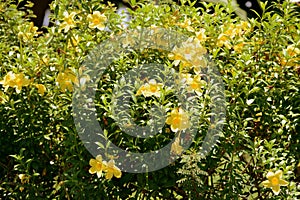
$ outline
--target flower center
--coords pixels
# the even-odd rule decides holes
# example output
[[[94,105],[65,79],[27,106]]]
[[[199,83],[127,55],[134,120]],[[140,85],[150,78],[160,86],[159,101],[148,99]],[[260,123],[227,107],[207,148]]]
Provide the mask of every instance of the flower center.
[[[66,21],[68,25],[69,23],[69,25],[73,24],[73,20],[70,18],[69,17]]]
[[[179,117],[175,117],[173,120],[173,124],[180,124],[181,119]]]
[[[19,79],[16,79],[15,83],[16,81],[16,85],[22,85],[23,82],[22,79],[18,78]]]
[[[152,92],[156,92],[157,88],[155,85],[150,85],[150,91]]]
[[[98,19],[94,19],[93,22],[95,24],[99,24],[100,20]]]
[[[279,181],[277,177],[274,177],[274,179],[273,177],[271,181],[272,185],[278,185],[279,183]]]
[[[198,88],[198,84],[196,82],[192,82],[191,86],[193,89],[197,89]]]
[[[97,171],[103,170],[102,169],[102,164],[99,162],[97,162],[96,167]]]

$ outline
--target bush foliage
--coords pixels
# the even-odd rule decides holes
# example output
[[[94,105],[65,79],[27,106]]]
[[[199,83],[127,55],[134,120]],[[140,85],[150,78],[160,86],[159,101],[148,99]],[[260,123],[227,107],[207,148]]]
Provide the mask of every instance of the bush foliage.
[[[234,15],[233,8],[205,2],[203,8],[196,8],[187,3],[180,5],[167,1],[158,6],[146,1],[129,1],[135,9],[129,11],[132,19],[126,28],[122,19],[115,11],[114,5],[101,3],[97,0],[68,0],[54,1],[51,5],[51,21],[56,24],[43,33],[29,21],[33,13],[18,10],[16,5],[8,1],[0,1],[0,84],[0,138],[0,196],[4,199],[256,199],[300,199],[300,146],[299,142],[300,96],[300,22],[299,13],[294,12],[295,6],[288,3],[274,4],[283,13],[265,12],[262,19],[243,21]],[[217,143],[205,158],[198,153],[209,124],[210,109],[205,105],[197,127],[198,132],[190,148],[177,160],[168,166],[157,171],[137,174],[122,172],[121,178],[91,175],[89,161],[94,158],[85,147],[79,137],[72,116],[72,99],[74,88],[81,84],[83,80],[77,78],[86,72],[82,64],[90,51],[107,39],[115,37],[130,30],[139,29],[145,27],[153,29],[160,27],[172,31],[176,31],[196,40],[201,44],[219,71],[224,84],[226,103],[226,120]],[[141,152],[159,149],[173,138],[178,136],[185,126],[172,126],[171,118],[167,121],[161,132],[153,138],[143,142],[141,138],[129,137],[118,125],[112,111],[114,87],[122,75],[136,66],[147,63],[158,63],[195,79],[202,69],[189,68],[185,62],[168,52],[148,49],[142,51],[134,50],[121,56],[113,63],[100,80],[95,99],[99,121],[108,137],[117,145],[125,149]],[[163,98],[143,89],[134,97],[130,112],[137,124],[145,125],[149,119],[149,110],[152,105],[162,105],[169,113],[180,105],[172,92],[162,88]],[[276,185],[269,173],[282,171],[282,178],[289,183],[281,185],[279,194],[275,194],[277,189],[266,187],[267,174],[271,183]],[[201,86],[193,92],[199,94],[199,105],[211,100],[204,94],[208,89],[201,78],[195,81]],[[176,155],[181,153],[180,139],[173,148]],[[214,13],[205,11],[214,9]]]

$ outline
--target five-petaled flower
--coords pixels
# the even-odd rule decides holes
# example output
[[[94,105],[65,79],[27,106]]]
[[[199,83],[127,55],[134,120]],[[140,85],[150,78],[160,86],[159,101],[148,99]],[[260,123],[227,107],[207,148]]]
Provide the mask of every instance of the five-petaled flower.
[[[185,77],[185,82],[189,85],[187,89],[189,90],[187,91],[193,91],[202,92],[202,87],[206,85],[207,84],[206,81],[202,80],[200,76],[201,75],[194,75],[192,78],[191,74],[183,74],[184,79]]]
[[[113,177],[114,175],[116,178],[120,178],[122,174],[121,170],[116,166],[115,167],[115,163],[114,160],[110,160],[107,164],[106,168],[105,169],[106,174],[105,178],[108,179],[114,178]]]
[[[64,29],[64,31],[65,33],[69,31],[70,29],[75,27],[75,23],[74,18],[76,14],[76,12],[72,12],[69,14],[66,10],[63,14],[64,16],[64,20],[62,24],[60,25],[60,29]]]
[[[89,14],[87,17],[87,18],[89,22],[89,28],[93,28],[91,29],[98,28],[99,30],[103,30],[105,29],[105,25],[103,24],[107,21],[107,17],[103,14],[102,14],[98,11],[94,11],[93,14]]]
[[[280,170],[279,170],[274,173],[272,172],[268,172],[266,176],[268,180],[262,182],[263,186],[269,188],[271,188],[275,195],[278,195],[280,191],[280,186],[287,186],[288,184],[288,182],[282,179],[281,180],[282,175],[282,171]]]
[[[136,94],[137,95],[141,95],[141,94],[145,97],[149,97],[153,95],[153,96],[160,97],[161,87],[162,89],[163,85],[164,84],[158,83],[153,79],[152,79],[148,82],[150,83],[147,83],[141,86],[138,90]]]
[[[0,85],[1,83],[4,87],[6,92],[9,87],[13,87],[15,88],[17,93],[21,93],[20,92],[23,86],[28,86],[30,84],[30,80],[25,77],[23,73],[15,74],[11,71],[7,74],[5,75],[4,80],[0,81]]]
[[[181,131],[179,130],[184,130],[190,127],[190,124],[188,114],[181,108],[176,108],[172,110],[170,116],[166,119],[166,123],[170,125],[171,125],[171,130],[174,132]]]
[[[89,163],[91,167],[89,170],[89,173],[93,174],[97,173],[98,178],[100,178],[102,176],[102,172],[106,169],[106,162],[104,161],[102,161],[102,157],[103,156],[99,155],[95,158],[97,159],[90,159]]]

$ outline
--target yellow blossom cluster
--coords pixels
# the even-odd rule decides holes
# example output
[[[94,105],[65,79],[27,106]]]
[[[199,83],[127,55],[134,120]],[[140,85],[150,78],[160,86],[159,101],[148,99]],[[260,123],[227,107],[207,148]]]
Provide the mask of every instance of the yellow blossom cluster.
[[[89,163],[91,167],[89,170],[89,173],[94,174],[96,173],[98,177],[98,178],[102,177],[102,173],[104,172],[106,173],[105,178],[107,179],[111,179],[114,177],[119,178],[122,176],[122,172],[121,171],[115,164],[114,160],[111,159],[109,162],[103,161],[101,155],[96,156],[96,159],[90,159]]]
[[[103,14],[102,15],[99,11],[95,11],[91,14],[88,14],[87,16],[87,20],[89,23],[89,28],[94,29],[104,30],[105,28],[105,22],[107,21],[107,17]],[[77,23],[74,18],[77,15],[76,11],[75,13],[74,11],[69,14],[66,10],[63,14],[64,18],[63,17],[63,21],[60,25],[59,31],[60,30],[64,30],[65,34],[66,33],[73,28],[75,28]]]
[[[242,35],[250,30],[250,25],[248,22],[244,21],[239,24],[235,24],[225,25],[221,26],[221,29],[226,29],[218,36],[216,45],[219,47],[223,47],[224,46],[228,49],[229,49],[233,48],[237,53],[241,52],[245,44],[242,37],[241,38]],[[232,42],[235,39],[235,44],[233,47]]]
[[[18,27],[19,32],[18,34],[18,38],[25,43],[26,43],[33,40],[34,38],[34,37],[38,36],[39,32],[37,32],[38,28],[35,26],[34,26],[33,22],[31,22],[28,24],[22,25]]]
[[[300,49],[298,48],[293,44],[294,45],[292,45],[287,46],[287,48],[283,50],[283,56],[284,57],[280,58],[280,62],[282,66],[293,66],[300,65]]]
[[[22,185],[23,184],[29,183],[30,179],[30,176],[25,174],[19,174],[18,176]],[[20,192],[23,192],[25,188],[23,187],[21,187],[19,188]]]
[[[174,60],[173,64],[177,67],[180,63],[183,70],[185,68],[189,68],[193,67],[198,72],[201,67],[206,67],[206,60],[203,55],[205,55],[207,52],[206,48],[202,46],[200,42],[201,41],[196,38],[192,37],[187,40],[187,41],[183,42],[181,46],[179,47],[174,47],[171,53],[168,54],[168,58],[171,60]]]
[[[39,84],[35,83],[32,84],[33,80],[30,80],[22,73],[15,74],[14,72],[10,71],[5,75],[3,80],[1,82],[0,80],[0,84],[2,84],[5,90],[3,91],[5,92],[7,91],[9,87],[15,88],[15,89],[17,93],[20,93],[22,89],[22,87],[28,86],[31,84],[37,88],[40,95],[45,95],[43,94],[47,91],[45,86],[43,84]],[[6,98],[3,97],[7,97],[3,94],[0,100],[0,102],[4,102]]]
[[[153,96],[160,97],[161,93],[161,90],[163,86],[163,84],[155,82],[157,81],[153,79],[151,79],[150,81],[149,79],[149,83],[147,83],[141,86],[138,90],[136,94],[137,96],[142,94],[144,97],[148,97]]]
[[[70,69],[67,69],[59,73],[56,79],[56,81],[59,85],[62,91],[65,92],[67,90],[71,92],[73,91],[73,84],[77,84],[78,86],[78,80],[76,76]]]
[[[17,93],[21,93],[20,92],[22,89],[22,87],[27,86],[32,82],[27,78],[25,76],[23,73],[20,73],[16,74],[11,71],[4,76],[4,80],[0,81],[0,85],[1,83],[5,89],[5,93],[9,87],[15,88]]]
[[[64,18],[63,17],[63,22],[64,23],[60,24],[60,29],[64,29],[64,31],[65,33],[69,31],[71,29],[77,26],[74,25],[76,24],[74,20],[74,18],[76,14],[76,12],[72,12],[69,14],[66,10],[63,14]]]
[[[282,179],[282,172],[283,171],[279,170],[275,172],[276,173],[269,171],[266,176],[268,180],[262,182],[262,184],[264,187],[271,188],[275,195],[278,195],[280,191],[280,186],[287,186],[288,184],[288,182]]]
[[[193,19],[186,18],[184,21],[185,22],[178,22],[177,25],[182,28],[184,28],[190,32],[194,32],[195,30],[192,26],[193,22]]]

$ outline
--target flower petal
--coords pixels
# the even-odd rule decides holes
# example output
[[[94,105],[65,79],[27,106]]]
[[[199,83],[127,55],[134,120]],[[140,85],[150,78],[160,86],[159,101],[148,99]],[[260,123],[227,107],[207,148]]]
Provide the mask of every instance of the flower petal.
[[[262,183],[264,187],[266,187],[271,188],[272,186],[271,182],[268,180],[264,181]]]
[[[97,171],[97,176],[99,179],[102,175],[102,169],[101,171]]]
[[[266,176],[268,179],[271,178],[273,178],[275,174],[273,172],[269,171]]]
[[[91,167],[89,170],[89,173],[92,174],[96,173],[96,168],[95,167]]]
[[[117,167],[115,167],[114,171],[114,175],[116,178],[120,178],[122,174],[121,170]]]
[[[280,191],[280,187],[281,186],[277,185],[272,187],[272,191],[273,191],[275,195],[278,195]]]
[[[105,179],[106,178],[107,179],[111,179],[113,177],[113,173],[109,171],[106,173]]]
[[[96,158],[96,160],[102,162],[102,156],[101,155],[97,155]]]
[[[97,162],[98,161],[94,159],[90,159],[89,163],[91,166],[95,166]]]
[[[279,181],[279,185],[283,186],[287,186],[289,183],[287,181],[280,179]]]

